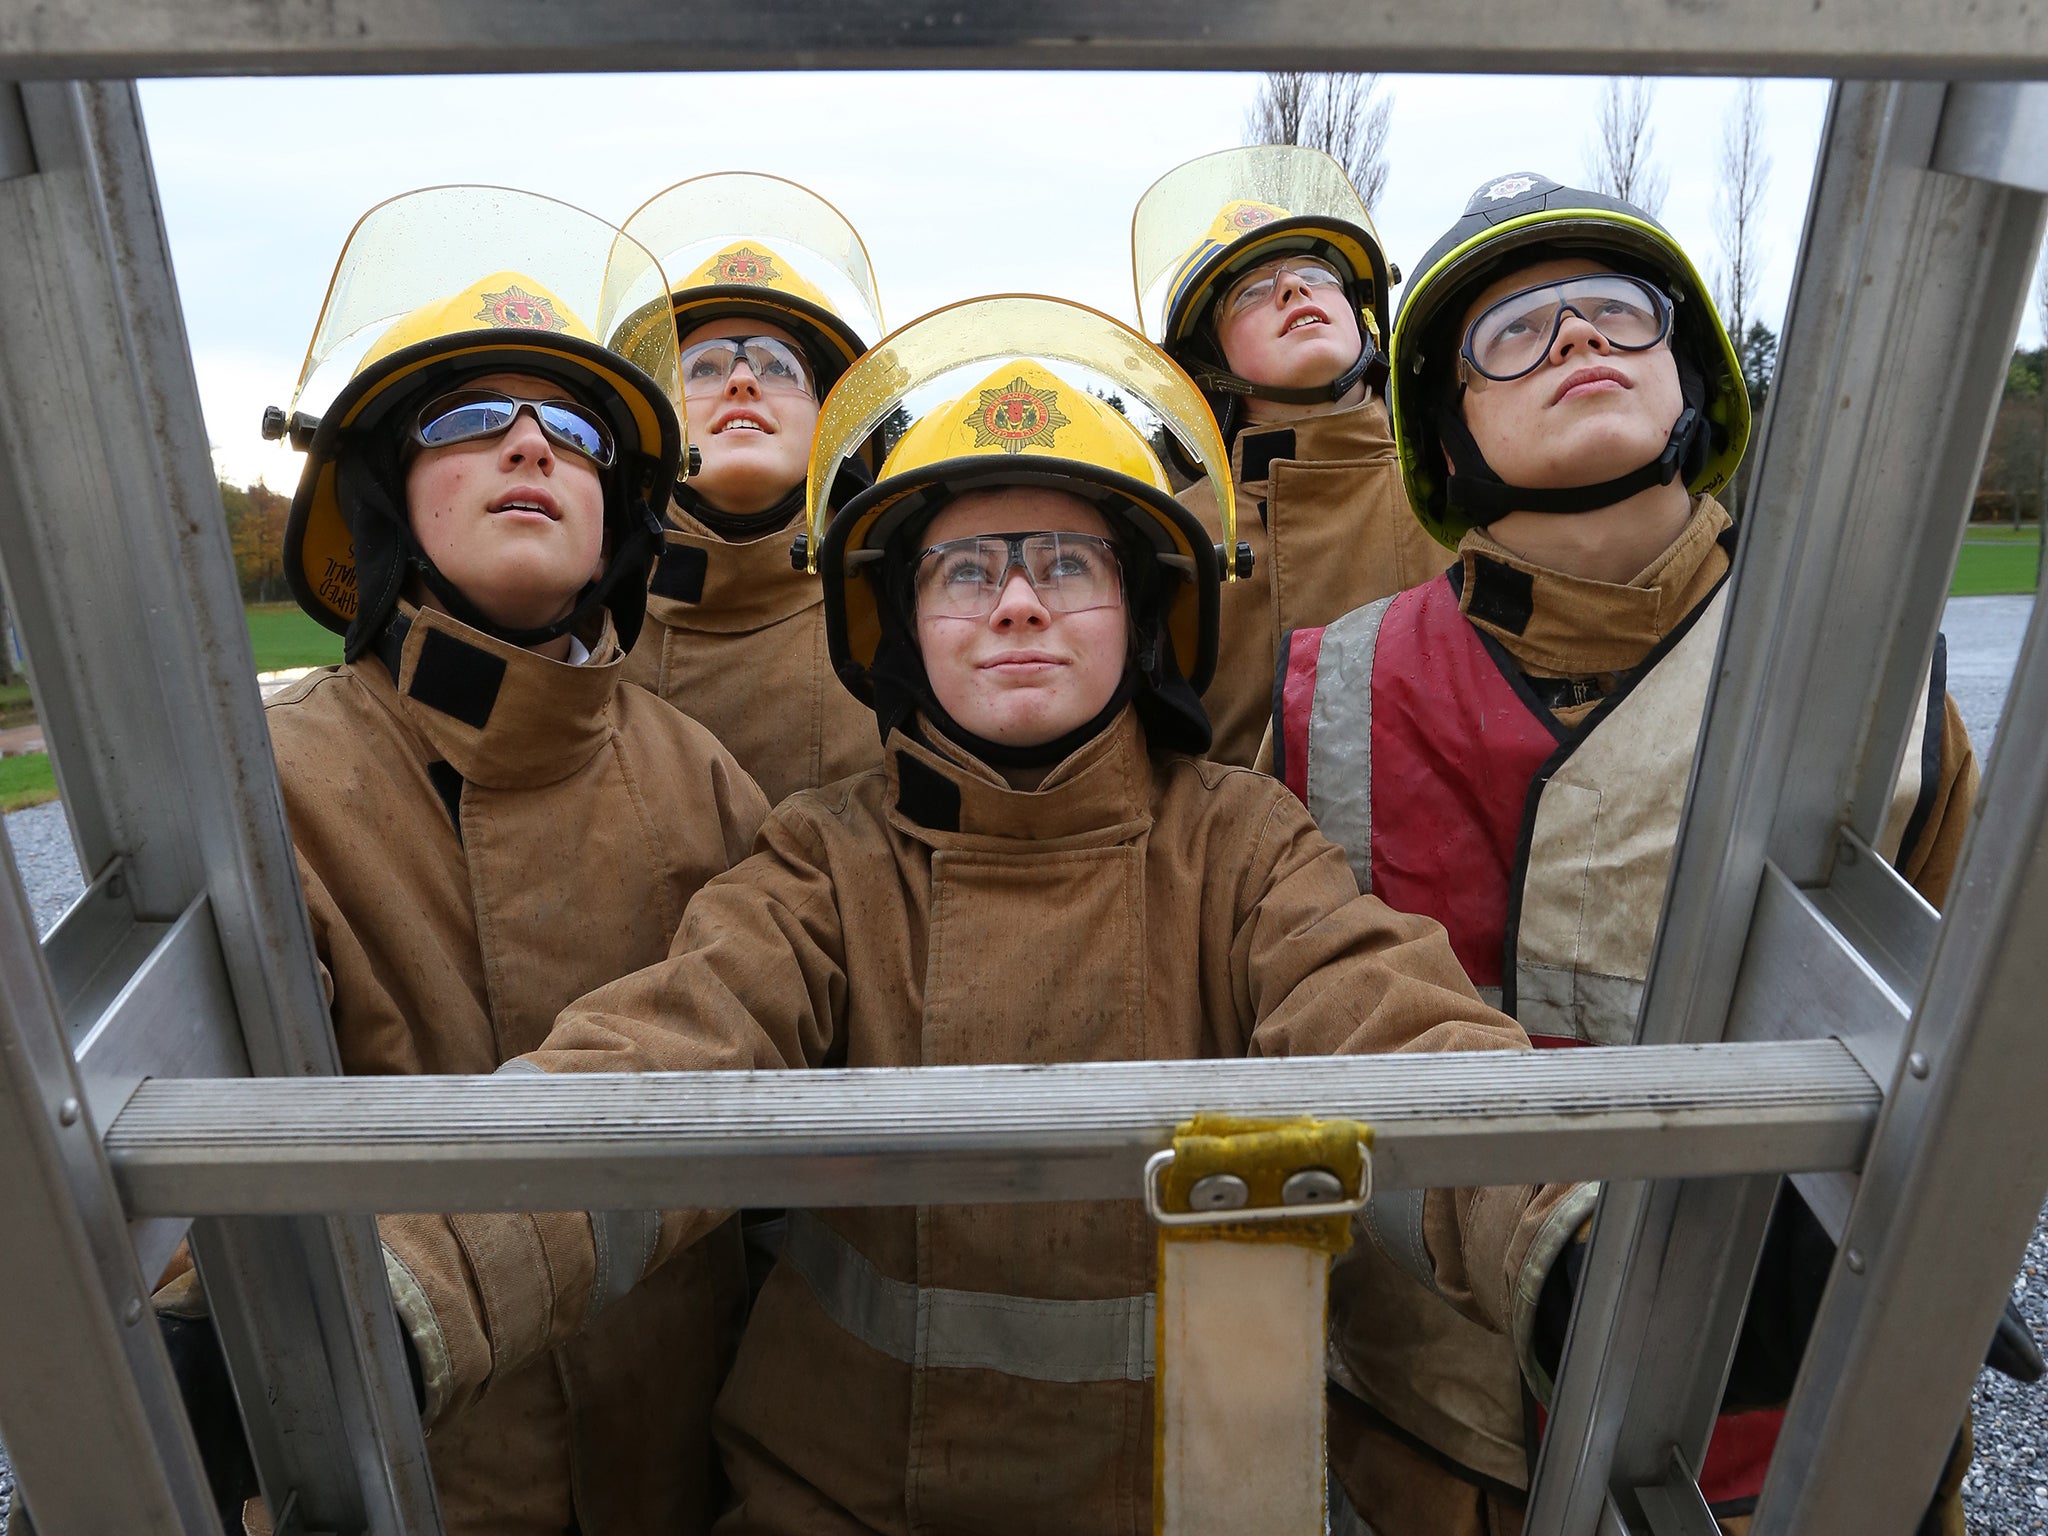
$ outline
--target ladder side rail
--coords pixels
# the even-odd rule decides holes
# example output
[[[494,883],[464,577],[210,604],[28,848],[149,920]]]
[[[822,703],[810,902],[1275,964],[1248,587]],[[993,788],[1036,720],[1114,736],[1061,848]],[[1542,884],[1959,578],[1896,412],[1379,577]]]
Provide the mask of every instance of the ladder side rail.
[[[1760,441],[1757,490],[1737,558],[1736,585],[1640,1028],[1645,1042],[1722,1037],[1746,952],[1767,936],[1752,934],[1766,858],[1802,885],[1826,883],[1844,823],[1875,830],[1903,749],[1904,726],[1925,684],[1925,663],[2027,281],[2016,255],[2039,226],[2005,197],[1928,176],[1946,91],[1940,86],[1839,84],[1831,104],[1781,361]],[[1697,1319],[1728,1273],[1754,1265],[1755,1251],[1691,1239],[1681,1245],[1721,1255],[1722,1268],[1680,1270],[1661,1261],[1677,1244],[1670,1227],[1646,1220],[1648,1191],[1617,1191],[1596,1223],[1594,1263],[1631,1265],[1624,1287],[1658,1297],[1641,1341],[1609,1332],[1626,1307],[1588,1315],[1573,1333],[1595,1345],[1591,1358],[1567,1362],[1551,1439],[1581,1436],[1596,1420],[1620,1426],[1609,1460],[1597,1449],[1532,1495],[1531,1536],[1584,1529],[1611,1489],[1658,1482],[1674,1446],[1693,1464],[1704,1448],[1734,1339],[1700,1335]],[[1715,1219],[1673,1204],[1673,1222]],[[1861,924],[1834,933],[1854,953]]]
[[[2040,1085],[2048,1079],[2048,1031],[2042,1030],[2038,1002],[2048,988],[2048,955],[2039,941],[2039,914],[2048,902],[2048,777],[2040,769],[2048,741],[2048,605],[2037,604],[1925,991],[1909,1039],[1910,1055],[1886,1102],[1861,1186],[1753,1528],[1757,1536],[1823,1529],[1902,1530],[1938,1474],[2048,1185],[2048,1143],[2040,1135]]]
[[[112,1062],[126,1075],[173,1071],[194,1059],[241,1060],[269,1074],[337,1071],[253,671],[134,85],[31,83],[19,92],[34,169],[0,184],[0,266],[37,296],[0,321],[0,459],[0,546],[66,803],[94,887],[53,933],[48,953],[64,981],[73,1039],[91,1042],[110,993],[144,981],[174,941],[217,949],[228,989],[222,1006],[187,1008],[178,1024],[206,1040],[131,1032],[122,1049],[82,1054],[80,1076],[105,1104]],[[243,1288],[255,1305],[217,1318],[244,1400],[279,1404],[285,1458],[260,1467],[273,1491],[293,1491],[316,1529],[438,1530],[425,1457],[373,1225],[354,1222],[205,1224],[193,1237],[209,1276],[242,1262],[271,1282]],[[340,1353],[290,1325],[315,1294],[333,1296],[366,1347]],[[369,1484],[330,1453],[354,1428],[388,1453]],[[170,1234],[161,1222],[134,1233],[142,1252],[159,1258]],[[176,924],[203,897],[203,934]]]
[[[868,0],[853,11],[834,5],[729,6],[706,0],[565,7],[542,0],[335,0],[319,6],[245,6],[205,0],[46,0],[0,18],[0,73],[16,78],[303,74],[796,69],[1310,69],[1902,78],[2015,78],[2048,73],[2048,19],[2024,0],[1982,0],[1969,7],[1936,7],[1889,0],[1836,0],[1822,8],[1740,0],[1693,8],[1652,0],[1614,0],[1600,7],[1534,7],[1507,0],[1449,0],[1433,6],[1332,6],[1312,0],[1272,0],[1251,7],[1222,0],[1049,0],[1023,11],[991,6],[936,7],[927,0]]]
[[[0,1374],[0,1433],[41,1529],[51,1533],[122,1532],[145,1536],[200,1536],[219,1527],[197,1449],[179,1404],[177,1384],[147,1300],[148,1283],[130,1246],[126,1218],[93,1129],[10,847],[0,838],[0,1168],[0,1217],[8,1234],[6,1262],[0,1264],[0,1345],[8,1364]]]

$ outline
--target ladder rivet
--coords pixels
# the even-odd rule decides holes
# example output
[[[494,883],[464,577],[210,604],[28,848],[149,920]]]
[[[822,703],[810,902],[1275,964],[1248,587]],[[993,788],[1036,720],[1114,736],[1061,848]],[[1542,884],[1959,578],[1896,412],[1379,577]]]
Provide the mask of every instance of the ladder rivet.
[[[1344,1191],[1340,1179],[1330,1170],[1312,1167],[1293,1174],[1282,1184],[1281,1203],[1286,1206],[1336,1203],[1343,1198]]]
[[[143,1306],[139,1299],[131,1298],[124,1309],[123,1316],[124,1325],[133,1326],[140,1322],[143,1314]]]
[[[106,892],[109,899],[121,899],[125,894],[125,879],[122,874],[116,873],[109,878],[106,888]]]
[[[78,1123],[81,1111],[77,1098],[66,1097],[59,1106],[58,1115],[61,1125],[68,1127]]]
[[[1865,1259],[1859,1250],[1852,1248],[1847,1250],[1844,1256],[1847,1267],[1851,1273],[1861,1275],[1865,1270]]]
[[[1856,845],[1845,840],[1839,844],[1839,860],[1845,864],[1853,864],[1857,862],[1858,856]]]
[[[1200,1211],[1231,1210],[1244,1207],[1249,1201],[1249,1187],[1242,1178],[1229,1174],[1212,1174],[1198,1180],[1189,1188],[1188,1201],[1190,1209]]]
[[[1923,1079],[1928,1076],[1930,1068],[1926,1058],[1922,1053],[1914,1052],[1909,1055],[1906,1063],[1909,1074],[1916,1079]]]

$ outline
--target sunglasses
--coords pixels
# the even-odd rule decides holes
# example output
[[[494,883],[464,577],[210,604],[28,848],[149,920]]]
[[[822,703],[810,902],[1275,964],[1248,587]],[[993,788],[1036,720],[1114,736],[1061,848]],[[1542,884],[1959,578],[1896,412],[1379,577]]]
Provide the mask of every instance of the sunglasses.
[[[509,431],[522,411],[531,411],[544,436],[554,445],[589,459],[603,469],[612,466],[617,453],[611,433],[594,411],[574,402],[560,399],[537,401],[517,398],[492,390],[460,390],[434,399],[420,411],[411,436],[421,447],[438,448],[498,437]]]

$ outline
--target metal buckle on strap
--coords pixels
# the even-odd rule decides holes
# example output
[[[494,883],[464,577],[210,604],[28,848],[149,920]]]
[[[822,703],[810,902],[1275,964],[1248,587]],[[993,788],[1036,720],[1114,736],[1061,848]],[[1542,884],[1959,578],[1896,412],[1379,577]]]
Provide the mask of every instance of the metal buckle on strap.
[[[1176,1153],[1170,1146],[1149,1158],[1145,1167],[1144,1190],[1147,1211],[1155,1223],[1168,1228],[1261,1221],[1280,1221],[1350,1216],[1363,1210],[1372,1199],[1373,1184],[1370,1148],[1362,1139],[1359,1144],[1362,1169],[1361,1189],[1356,1197],[1344,1198],[1341,1181],[1327,1168],[1308,1167],[1291,1174],[1282,1185],[1281,1205],[1251,1206],[1241,1203],[1249,1194],[1244,1181],[1228,1174],[1213,1174],[1197,1182],[1190,1191],[1190,1201],[1203,1201],[1205,1190],[1211,1202],[1204,1210],[1172,1213],[1164,1208],[1161,1185],[1163,1172],[1175,1161]]]

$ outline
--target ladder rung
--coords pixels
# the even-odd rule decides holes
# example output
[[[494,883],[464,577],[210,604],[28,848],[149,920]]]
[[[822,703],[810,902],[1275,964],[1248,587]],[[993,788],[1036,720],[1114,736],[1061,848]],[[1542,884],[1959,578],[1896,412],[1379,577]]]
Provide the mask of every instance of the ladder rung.
[[[111,1125],[104,1144],[131,1216],[724,1206],[929,1204],[1136,1197],[1145,1157],[1168,1143],[1174,1126],[1199,1110],[1357,1118],[1374,1126],[1379,1187],[1428,1187],[1856,1168],[1883,1095],[1849,1051],[1834,1040],[1813,1041],[1269,1060],[737,1073],[315,1079],[163,1079],[144,1082]]]

